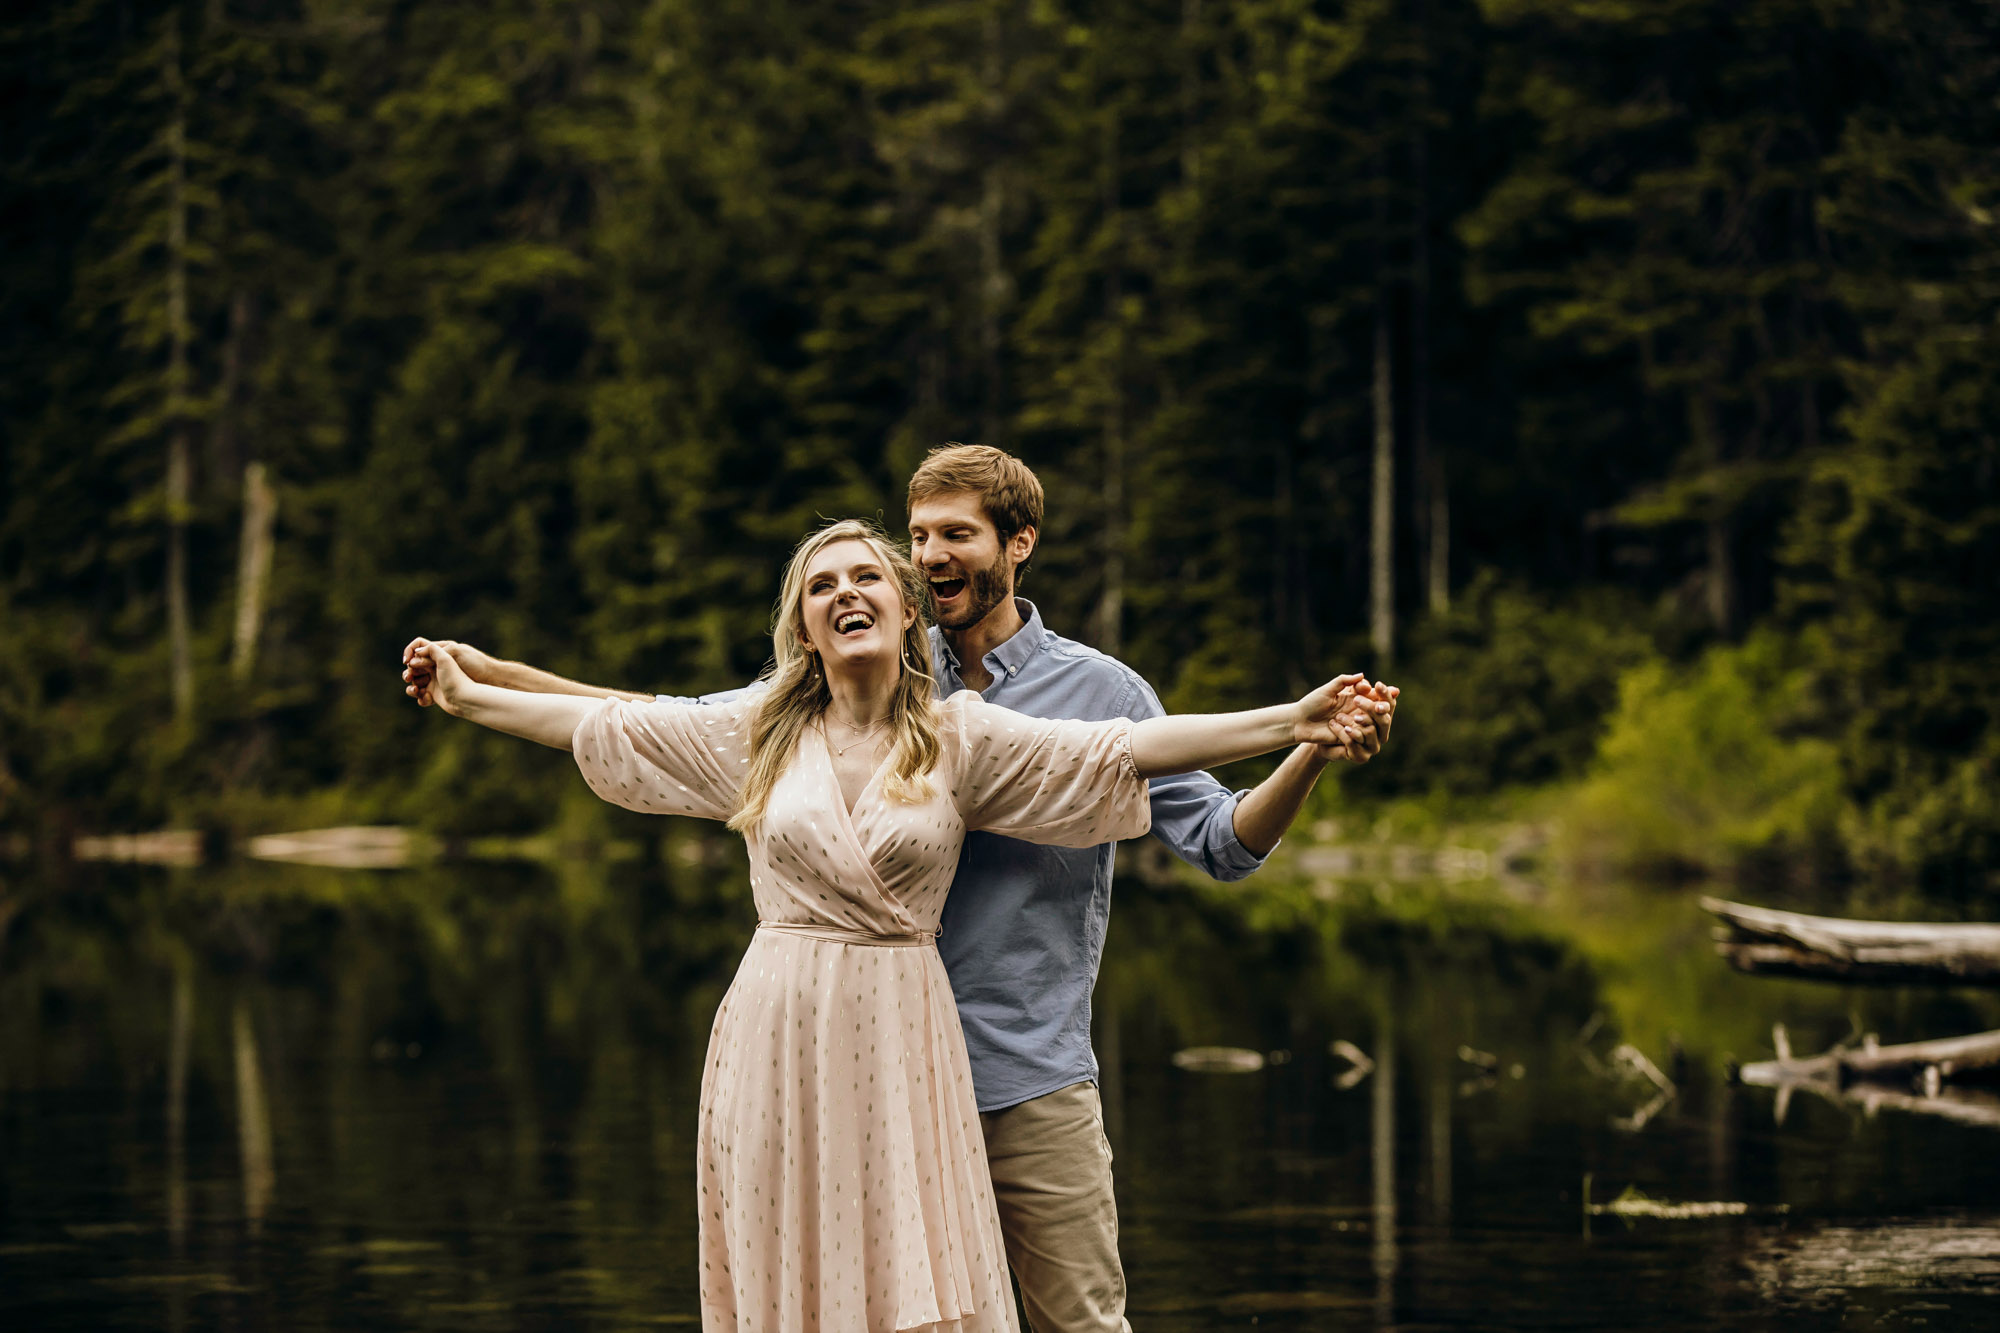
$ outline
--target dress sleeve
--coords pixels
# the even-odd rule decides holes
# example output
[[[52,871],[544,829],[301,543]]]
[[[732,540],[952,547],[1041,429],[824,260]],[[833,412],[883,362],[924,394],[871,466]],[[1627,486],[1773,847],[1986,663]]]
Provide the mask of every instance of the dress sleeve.
[[[986,703],[968,690],[952,697],[944,706],[955,715],[958,751],[953,775],[955,800],[969,829],[981,829],[1037,843],[1080,848],[1140,836],[1151,828],[1148,789],[1131,754],[1129,718],[1098,722],[1034,718]]]
[[[727,820],[737,809],[748,764],[750,712],[757,705],[754,697],[712,705],[662,701],[636,702],[610,699],[587,715],[573,734],[572,750],[578,766],[590,788],[604,800],[636,811]]]

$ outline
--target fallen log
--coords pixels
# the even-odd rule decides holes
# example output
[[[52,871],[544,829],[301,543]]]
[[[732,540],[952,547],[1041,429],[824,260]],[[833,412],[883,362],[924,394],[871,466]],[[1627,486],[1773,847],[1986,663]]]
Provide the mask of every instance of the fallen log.
[[[1734,1075],[1744,1085],[1776,1088],[1775,1116],[1781,1125],[1794,1092],[1801,1088],[1832,1101],[1858,1104],[1870,1116],[1885,1108],[1947,1118],[1963,1124],[2000,1129],[2000,1097],[1990,1084],[2000,1073],[2000,1031],[1884,1046],[1871,1035],[1853,1048],[1843,1044],[1813,1057],[1793,1057],[1784,1026],[1774,1025],[1773,1040],[1778,1059],[1744,1064]],[[1981,1081],[1988,1086],[1962,1086],[1966,1081]]]
[[[1933,1089],[1946,1080],[2000,1076],[2000,1030],[1951,1038],[1929,1040],[1883,1046],[1871,1035],[1855,1047],[1838,1046],[1820,1055],[1802,1058],[1792,1056],[1784,1027],[1778,1024],[1772,1033],[1779,1058],[1746,1064],[1737,1072],[1741,1082],[1758,1087],[1818,1082],[1841,1087],[1861,1082],[1914,1085]]]
[[[1700,904],[1724,923],[1716,929],[1717,951],[1741,972],[1856,982],[2000,986],[2000,925],[1981,923],[1897,923],[1847,920],[1774,910],[1705,897]]]

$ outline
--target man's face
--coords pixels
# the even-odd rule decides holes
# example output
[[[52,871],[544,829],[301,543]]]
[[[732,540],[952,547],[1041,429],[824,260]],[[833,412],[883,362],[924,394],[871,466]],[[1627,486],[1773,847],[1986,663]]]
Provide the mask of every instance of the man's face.
[[[912,557],[923,572],[930,591],[935,621],[946,630],[964,629],[975,624],[1013,594],[1015,566],[1033,550],[1034,530],[1025,529],[1003,543],[975,493],[961,492],[931,497],[913,506],[909,518]]]

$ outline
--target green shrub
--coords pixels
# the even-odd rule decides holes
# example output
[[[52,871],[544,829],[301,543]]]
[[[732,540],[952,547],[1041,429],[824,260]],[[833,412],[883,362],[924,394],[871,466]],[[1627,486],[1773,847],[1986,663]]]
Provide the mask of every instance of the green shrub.
[[[1591,760],[1605,717],[1617,703],[1620,673],[1653,652],[1638,603],[1610,591],[1596,591],[1558,602],[1486,578],[1468,589],[1449,614],[1426,621],[1413,636],[1408,667],[1388,674],[1404,691],[1390,751],[1385,751],[1376,785],[1402,794],[1430,792],[1467,795],[1579,776]]]
[[[1828,740],[1799,733],[1813,703],[1798,641],[1765,631],[1740,644],[1713,647],[1689,669],[1653,659],[1631,668],[1620,681],[1619,700],[1589,774],[1562,810],[1559,847],[1570,859],[1635,870],[1726,871],[1756,857],[1821,854],[1835,846],[1842,805],[1836,747]]]

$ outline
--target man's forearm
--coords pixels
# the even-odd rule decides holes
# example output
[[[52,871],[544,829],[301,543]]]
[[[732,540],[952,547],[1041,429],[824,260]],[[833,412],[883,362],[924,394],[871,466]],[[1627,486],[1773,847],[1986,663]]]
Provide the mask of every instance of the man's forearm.
[[[494,672],[485,683],[528,693],[571,695],[593,698],[615,698],[628,701],[650,701],[653,696],[596,686],[568,679],[520,662],[494,659]]]
[[[1233,815],[1233,826],[1238,840],[1246,850],[1259,857],[1267,856],[1276,846],[1297,815],[1327,763],[1321,756],[1319,747],[1309,744],[1296,747],[1270,777],[1249,792],[1238,802]]]

